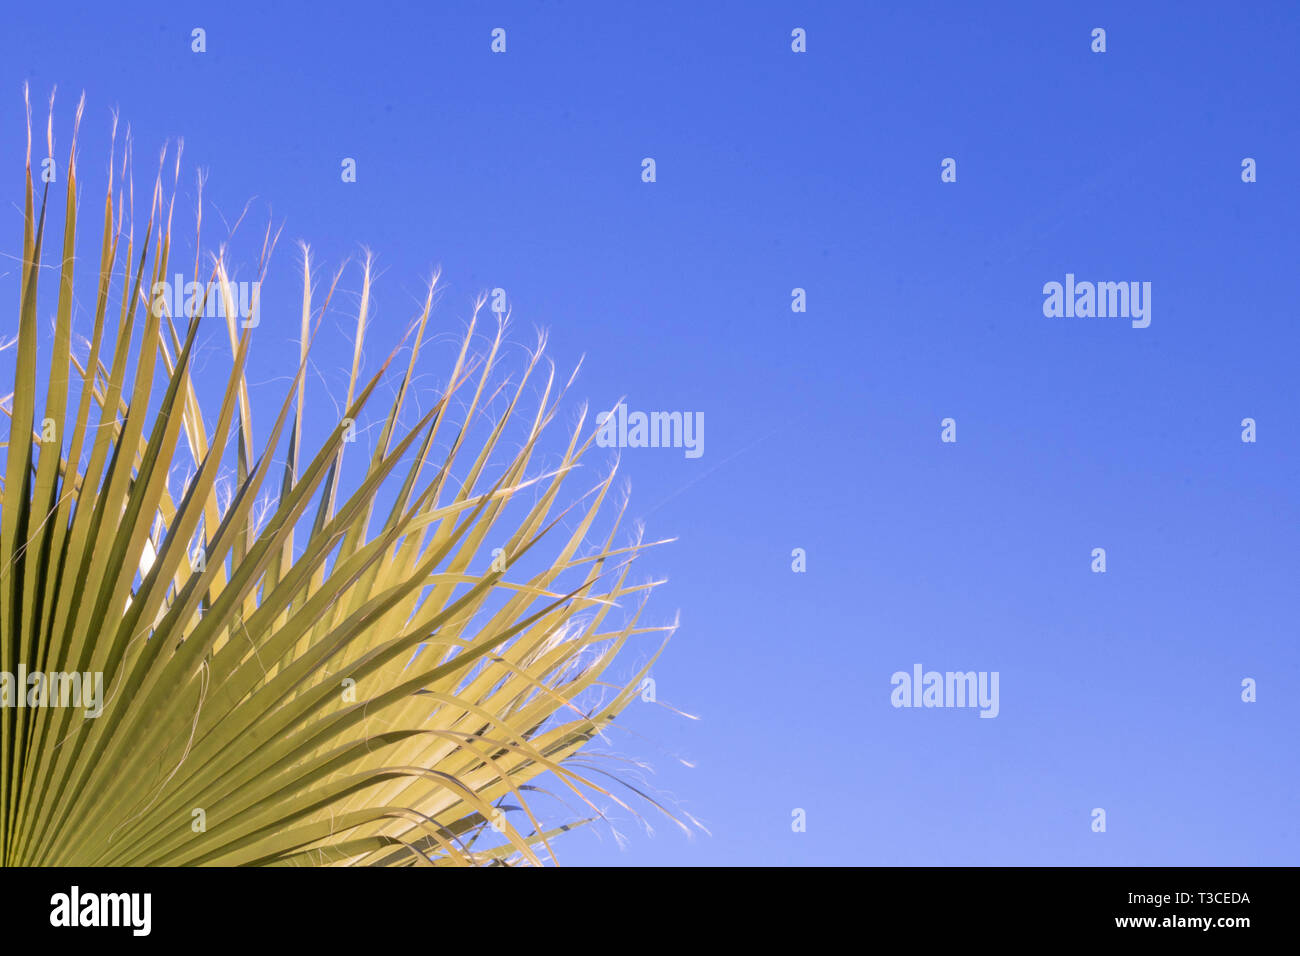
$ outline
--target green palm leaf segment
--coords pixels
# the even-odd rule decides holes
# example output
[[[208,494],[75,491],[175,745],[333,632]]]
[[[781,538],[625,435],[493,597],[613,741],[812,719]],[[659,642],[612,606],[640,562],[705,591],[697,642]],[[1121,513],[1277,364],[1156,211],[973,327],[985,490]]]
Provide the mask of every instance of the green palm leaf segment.
[[[0,859],[5,865],[501,864],[553,860],[551,838],[614,802],[630,811],[592,754],[570,761],[633,700],[669,629],[639,623],[652,582],[633,583],[629,567],[647,544],[637,534],[617,542],[622,508],[604,508],[615,472],[574,493],[578,464],[595,437],[583,414],[544,468],[540,441],[566,390],[534,351],[513,386],[500,376],[501,322],[484,356],[472,352],[473,320],[433,408],[409,409],[437,278],[403,341],[368,380],[360,374],[372,276],[365,261],[346,411],[317,449],[304,446],[303,423],[310,344],[338,282],[315,303],[309,252],[303,247],[301,312],[289,322],[302,340],[289,387],[258,450],[245,371],[254,329],[239,321],[224,252],[191,274],[222,297],[225,316],[173,315],[167,297],[150,293],[174,269],[169,260],[179,154],[167,201],[161,171],[153,186],[143,235],[136,235],[128,161],[111,161],[94,291],[93,325],[83,363],[73,350],[73,302],[90,303],[89,265],[73,254],[79,214],[75,126],[68,161],[61,256],[55,266],[43,262],[49,183],[35,203],[29,125],[20,302],[0,500],[0,670],[12,677],[0,715]],[[206,419],[195,388],[195,348],[200,329],[225,320],[231,367],[215,417]],[[102,713],[33,697],[15,681],[26,673],[103,674]],[[40,288],[58,282],[43,414],[36,409]],[[355,440],[356,424],[379,393],[393,396],[369,454]],[[627,644],[656,634],[628,682],[609,682],[605,672]],[[264,275],[275,239],[268,230],[257,277]],[[534,805],[566,817],[543,824]]]

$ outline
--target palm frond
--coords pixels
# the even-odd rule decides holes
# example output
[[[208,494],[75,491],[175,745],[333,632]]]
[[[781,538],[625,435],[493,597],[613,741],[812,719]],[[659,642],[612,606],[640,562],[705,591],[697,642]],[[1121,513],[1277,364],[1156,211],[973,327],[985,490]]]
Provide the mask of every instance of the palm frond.
[[[499,321],[485,354],[476,352],[477,307],[443,388],[429,409],[412,411],[413,386],[427,345],[436,276],[406,336],[374,372],[362,373],[373,269],[365,260],[344,413],[314,449],[304,439],[313,345],[343,270],[317,298],[309,249],[302,247],[302,295],[292,379],[260,444],[255,442],[252,393],[245,375],[255,329],[238,321],[239,298],[224,248],[204,267],[196,257],[191,280],[218,297],[230,346],[230,367],[215,414],[206,419],[195,369],[198,334],[212,320],[204,298],[177,315],[159,286],[170,274],[178,155],[167,201],[161,164],[138,243],[129,180],[106,188],[92,327],[82,360],[74,352],[73,320],[78,218],[77,145],[80,105],[67,164],[61,257],[55,270],[43,265],[50,186],[35,201],[29,128],[20,304],[0,506],[0,665],[8,680],[0,695],[0,860],[8,865],[537,864],[553,858],[553,838],[613,803],[631,809],[615,785],[569,761],[628,705],[671,629],[641,622],[654,583],[632,579],[632,563],[649,542],[619,540],[625,509],[608,507],[615,471],[576,493],[571,490],[594,436],[583,413],[557,454],[543,444],[568,389],[534,350],[514,383],[502,379],[504,329]],[[43,412],[38,415],[38,295],[48,274],[57,276],[57,301]],[[17,679],[20,673],[80,675],[84,697],[102,674],[101,714],[66,705],[69,683],[37,693]],[[582,810],[582,821],[545,822],[529,801],[543,773]],[[638,637],[654,638],[630,680],[608,685],[611,666]],[[364,456],[357,425],[396,375],[393,397]],[[254,288],[259,291],[278,235],[267,230]]]

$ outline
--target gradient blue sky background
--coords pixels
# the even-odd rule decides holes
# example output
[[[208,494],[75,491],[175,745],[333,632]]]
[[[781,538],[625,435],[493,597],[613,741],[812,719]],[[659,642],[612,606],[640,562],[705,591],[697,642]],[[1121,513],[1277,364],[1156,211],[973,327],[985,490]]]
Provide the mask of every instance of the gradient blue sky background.
[[[680,610],[682,627],[654,672],[659,696],[701,720],[638,702],[618,748],[654,764],[653,792],[702,819],[713,833],[689,839],[660,822],[650,837],[619,812],[628,847],[589,831],[558,846],[568,864],[1296,864],[1300,654],[1297,650],[1297,188],[1300,5],[1203,3],[157,3],[11,7],[0,42],[4,249],[0,293],[18,302],[12,261],[21,241],[22,81],[30,81],[39,119],[51,84],[60,87],[62,157],[72,103],[85,90],[83,196],[100,203],[111,107],[134,129],[139,207],[162,142],[184,136],[186,163],[210,170],[207,198],[229,217],[253,197],[248,240],[272,217],[286,226],[267,297],[296,295],[296,239],[308,240],[323,268],[369,246],[382,269],[372,336],[385,342],[405,328],[432,267],[444,269],[439,327],[459,331],[476,292],[505,286],[521,343],[543,327],[563,368],[587,355],[574,400],[705,413],[705,456],[689,461],[677,450],[626,450],[622,462],[650,535],[680,537],[643,561],[669,580],[652,606],[661,624]],[[1002,714],[891,708],[889,675],[919,662],[928,669],[1000,671]],[[1151,281],[1153,321],[1044,318],[1041,287],[1070,271],[1081,279]],[[249,379],[274,380],[298,327],[291,308],[284,318],[264,311]],[[344,365],[352,348],[341,328],[325,354]],[[940,184],[940,159],[958,159],[958,183]],[[358,183],[340,183],[341,157],[358,159]],[[508,30],[508,53],[489,53],[491,28]],[[940,419],[958,420],[958,443],[940,443]],[[1107,808],[1108,833],[1090,832],[1091,808]],[[1107,548],[1108,573],[1090,573],[1092,548]],[[1258,703],[1240,702],[1241,678],[1258,680]],[[192,27],[206,28],[208,53],[190,53]],[[792,28],[807,29],[809,52],[790,52]],[[1107,29],[1108,52],[1090,52],[1091,28]],[[808,289],[808,313],[790,311],[794,286]],[[1256,158],[1259,182],[1241,183],[1240,161]],[[1258,420],[1258,443],[1239,440],[1245,416]],[[640,182],[644,156],[657,159],[658,182]],[[807,549],[807,573],[791,573],[792,548]],[[807,810],[807,833],[791,832],[791,809]]]

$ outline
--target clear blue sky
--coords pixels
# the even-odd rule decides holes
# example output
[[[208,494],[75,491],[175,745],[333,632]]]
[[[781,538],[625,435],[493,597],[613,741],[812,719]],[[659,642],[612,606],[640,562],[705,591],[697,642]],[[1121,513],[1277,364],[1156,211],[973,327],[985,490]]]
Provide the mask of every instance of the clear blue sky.
[[[209,168],[208,199],[229,217],[256,196],[248,230],[286,223],[272,281],[294,295],[296,239],[309,240],[323,267],[369,246],[382,269],[373,342],[397,335],[435,264],[447,282],[438,320],[457,331],[476,292],[505,286],[521,342],[545,327],[561,366],[587,355],[574,398],[705,413],[705,455],[628,449],[622,459],[650,535],[680,538],[643,561],[669,580],[652,606],[659,623],[680,611],[682,627],[655,671],[658,696],[701,720],[637,703],[618,749],[654,763],[653,790],[702,819],[713,833],[688,840],[662,823],[650,837],[621,815],[629,847],[577,833],[560,844],[561,862],[589,864],[1296,864],[1300,653],[1297,649],[1298,495],[1296,234],[1300,5],[1217,3],[206,3],[12,7],[0,38],[6,257],[21,241],[22,81],[31,82],[38,116],[54,83],[66,118],[81,89],[87,93],[82,176],[87,198],[101,197],[110,107],[133,125],[140,193],[159,145],[183,135],[187,165]],[[890,707],[890,675],[919,663],[927,669],[1000,672],[1000,714]],[[1152,323],[1044,316],[1042,286],[1069,273],[1083,280],[1152,282]],[[250,379],[284,375],[273,342],[296,336],[296,317],[279,329],[265,319]],[[0,267],[0,293],[18,301],[12,267]],[[343,156],[357,159],[358,183],[340,183]],[[489,52],[492,28],[507,29],[507,54]],[[189,52],[194,26],[207,30],[207,54]],[[957,183],[940,183],[942,158],[957,159]],[[807,313],[791,312],[791,288],[807,289]],[[1258,161],[1258,183],[1241,182],[1242,158]],[[1090,831],[1092,808],[1107,809],[1107,833]],[[944,417],[957,419],[957,443],[939,441]],[[1107,573],[1089,571],[1094,547],[1107,549]],[[793,28],[807,29],[807,54],[790,51]],[[1257,420],[1257,443],[1240,441],[1242,418]],[[1239,700],[1245,677],[1258,681],[1258,702]],[[794,547],[807,549],[807,573],[791,572]],[[645,156],[657,160],[657,183],[640,181]],[[1107,52],[1089,50],[1094,27],[1107,30]],[[807,811],[807,833],[791,832],[792,809]]]

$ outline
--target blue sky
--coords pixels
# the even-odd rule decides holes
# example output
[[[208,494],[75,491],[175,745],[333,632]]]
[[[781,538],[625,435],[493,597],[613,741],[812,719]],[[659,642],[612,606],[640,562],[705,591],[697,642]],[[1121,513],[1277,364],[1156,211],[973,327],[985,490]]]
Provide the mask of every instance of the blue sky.
[[[373,342],[404,330],[432,268],[442,266],[441,329],[459,331],[477,292],[506,287],[520,343],[542,327],[562,368],[586,356],[574,401],[704,413],[705,455],[688,460],[679,449],[625,449],[621,460],[650,537],[679,537],[642,560],[669,580],[652,604],[656,621],[683,624],[654,673],[658,696],[700,720],[637,703],[617,748],[654,764],[653,792],[702,819],[712,833],[688,839],[659,822],[652,837],[621,813],[625,850],[605,830],[566,837],[560,861],[572,864],[1297,864],[1298,559],[1295,254],[1299,7],[1293,4],[931,4],[783,3],[167,4],[86,5],[57,18],[31,5],[8,11],[0,48],[0,163],[6,171],[7,257],[21,236],[22,81],[40,105],[56,83],[65,117],[84,89],[83,193],[101,196],[111,107],[133,126],[139,207],[158,147],[183,136],[187,168],[208,168],[207,200],[229,218],[252,198],[247,241],[271,218],[286,225],[266,296],[296,295],[296,240],[308,240],[323,268],[369,247],[380,268]],[[1000,716],[986,721],[969,709],[893,709],[889,677],[920,662],[926,669],[1000,672]],[[1151,282],[1152,322],[1043,316],[1043,283],[1078,280]],[[265,321],[249,374],[273,396],[298,319]],[[350,330],[339,328],[325,355],[347,362]],[[357,159],[357,183],[340,182],[341,157]],[[18,296],[12,269],[0,267],[0,294]],[[207,30],[207,53],[190,52],[193,27]],[[1241,679],[1257,680],[1258,702],[1241,702]],[[507,30],[507,53],[489,51],[494,27]],[[944,157],[957,159],[957,182],[939,181]],[[1257,160],[1258,182],[1242,183],[1242,158]],[[940,442],[940,421],[956,419],[957,442]],[[1089,570],[1095,547],[1107,549],[1106,574]],[[793,28],[807,30],[807,53],[791,52]],[[642,158],[656,159],[657,182],[641,182]],[[807,572],[791,571],[791,549],[806,549]],[[794,287],[807,290],[807,312],[791,312]],[[1241,441],[1244,417],[1256,419],[1257,442]],[[1090,51],[1095,27],[1106,29],[1106,53]],[[807,832],[791,832],[793,809],[806,810]],[[1106,833],[1090,829],[1095,807],[1107,810]]]

